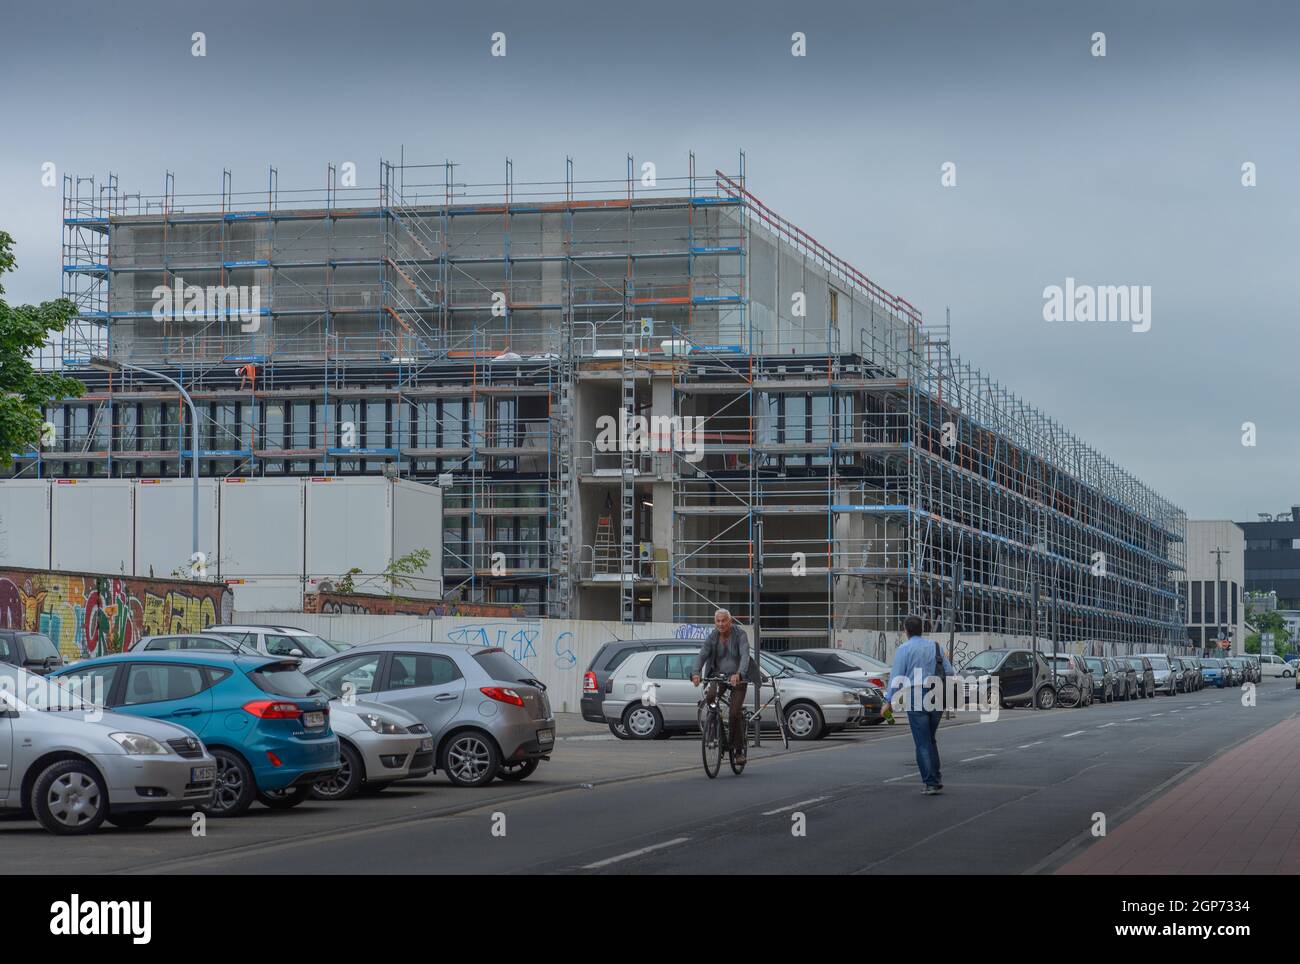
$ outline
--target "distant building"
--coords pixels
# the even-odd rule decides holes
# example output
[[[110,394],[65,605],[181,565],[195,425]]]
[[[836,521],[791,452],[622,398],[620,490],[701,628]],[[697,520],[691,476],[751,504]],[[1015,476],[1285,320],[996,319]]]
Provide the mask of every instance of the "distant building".
[[[1230,639],[1232,653],[1242,653],[1246,631],[1245,627],[1246,543],[1241,528],[1229,520],[1189,520],[1187,524],[1187,548],[1183,578],[1181,582],[1181,598],[1189,642],[1200,651],[1216,648],[1218,640]]]
[[[1245,536],[1245,584],[1247,592],[1277,593],[1277,609],[1288,610],[1300,610],[1300,505],[1295,505],[1288,512],[1275,515],[1261,514],[1259,521],[1237,523]]]

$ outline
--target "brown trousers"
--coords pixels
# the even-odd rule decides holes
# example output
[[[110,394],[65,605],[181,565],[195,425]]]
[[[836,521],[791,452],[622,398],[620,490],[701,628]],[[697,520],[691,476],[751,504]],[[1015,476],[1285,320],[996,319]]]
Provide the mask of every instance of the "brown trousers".
[[[743,714],[747,689],[747,682],[742,680],[737,686],[732,687],[729,693],[729,716],[728,723],[730,731],[732,748],[739,750],[747,747],[747,738],[746,727]],[[717,684],[710,683],[706,689],[706,698],[711,702],[715,699]]]

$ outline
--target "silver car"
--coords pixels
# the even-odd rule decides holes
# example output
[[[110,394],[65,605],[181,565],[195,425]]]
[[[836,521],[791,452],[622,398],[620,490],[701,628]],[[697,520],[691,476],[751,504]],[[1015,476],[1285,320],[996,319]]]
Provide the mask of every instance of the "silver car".
[[[195,634],[175,634],[144,636],[133,642],[129,648],[130,652],[151,651],[173,651],[180,650],[233,653],[238,651],[239,645],[234,641],[216,634],[199,633]]]
[[[633,739],[653,739],[665,733],[688,732],[698,728],[698,704],[703,690],[690,682],[698,648],[640,651],[629,656],[608,679],[602,708],[607,720],[622,723]],[[816,740],[828,733],[857,723],[863,714],[862,695],[857,689],[807,674],[776,677],[788,730],[794,740]],[[769,665],[779,672],[781,667],[765,655],[760,699],[765,705],[772,696],[773,676],[768,670]],[[776,725],[771,710],[765,712],[765,725]]]
[[[513,782],[530,776],[553,751],[556,725],[543,684],[501,648],[425,642],[386,642],[356,646],[314,666],[305,674],[326,693],[338,698],[347,693],[406,711],[426,725],[433,743],[435,768],[443,771],[454,785],[481,787],[495,778]]]
[[[14,667],[5,667],[0,697],[0,809],[17,810],[36,818],[47,831],[64,836],[95,832],[105,820],[121,828],[143,827],[164,812],[193,809],[210,801],[215,785],[216,763],[199,739],[184,727],[148,718],[111,713],[93,705],[70,689]]]
[[[347,701],[333,698],[330,702],[330,724],[340,742],[341,770],[313,785],[312,796],[324,800],[343,800],[353,797],[363,789],[378,790],[398,780],[423,777],[433,770],[433,741],[426,726],[412,715],[395,707],[367,701]]]

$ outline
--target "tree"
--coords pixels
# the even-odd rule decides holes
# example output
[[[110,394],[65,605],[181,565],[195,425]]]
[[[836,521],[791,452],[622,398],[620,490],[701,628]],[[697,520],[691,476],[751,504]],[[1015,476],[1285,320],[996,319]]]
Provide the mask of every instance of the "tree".
[[[415,584],[413,580],[408,577],[420,572],[427,566],[431,558],[431,551],[426,548],[421,548],[391,561],[382,574],[383,578],[389,583],[389,596],[395,596],[400,588],[413,588]]]
[[[77,312],[76,305],[65,297],[36,305],[9,306],[3,297],[5,288],[0,283],[0,464],[7,468],[12,464],[14,454],[23,452],[38,444],[42,436],[43,406],[53,399],[81,396],[82,382],[50,372],[38,371],[31,363],[32,354],[48,342],[51,334],[63,332]],[[6,232],[0,230],[0,276],[14,269],[16,262],[12,252],[13,238]]]
[[[1255,613],[1247,617],[1248,629],[1253,631],[1248,634],[1245,643],[1245,652],[1252,654],[1260,654],[1261,634],[1267,632],[1272,633],[1274,638],[1274,653],[1285,658],[1290,652],[1290,634],[1283,615],[1275,610]]]

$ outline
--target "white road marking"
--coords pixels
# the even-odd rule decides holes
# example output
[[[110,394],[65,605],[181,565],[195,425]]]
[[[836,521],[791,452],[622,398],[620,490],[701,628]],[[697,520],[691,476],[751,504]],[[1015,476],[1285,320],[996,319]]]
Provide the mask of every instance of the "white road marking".
[[[965,763],[994,756],[997,754],[987,753],[960,760],[959,763]]]
[[[1161,712],[1157,713],[1149,714],[1149,716],[1153,717],[1157,717],[1165,714],[1162,713],[1164,712]]]
[[[769,816],[785,812],[796,808],[813,804],[820,802],[829,798],[825,796],[821,796],[813,798],[795,803],[787,806],[767,811],[762,813],[763,816]]]
[[[581,869],[598,869],[612,864],[644,855],[648,853],[676,845],[688,841],[689,837],[680,837],[661,843],[652,845],[586,865]]]
[[[1042,744],[1042,743],[1046,741],[1039,740],[1041,741],[1036,741],[1019,746],[1018,748],[1027,748]]]
[[[883,783],[888,783],[897,782],[901,780],[916,777],[919,773],[919,771],[914,771],[897,777],[886,779]]]
[[[1142,717],[1135,717],[1133,718],[1127,718],[1125,721],[1127,722],[1138,721],[1142,719]]]
[[[1116,725],[1116,722],[1109,722],[1111,723],[1104,724],[1098,727],[1098,729],[1110,727]]]
[[[1074,731],[1070,733],[1064,734],[1062,738],[1067,738],[1084,733],[1084,730],[1077,730],[1079,731]]]

